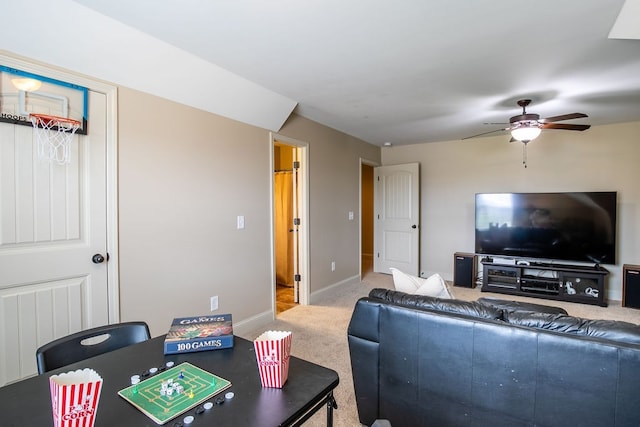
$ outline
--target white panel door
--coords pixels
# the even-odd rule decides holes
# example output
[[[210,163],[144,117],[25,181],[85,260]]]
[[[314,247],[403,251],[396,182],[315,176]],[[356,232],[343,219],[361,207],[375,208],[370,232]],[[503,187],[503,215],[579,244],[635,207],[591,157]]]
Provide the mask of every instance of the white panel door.
[[[374,271],[390,274],[389,268],[394,267],[406,273],[418,276],[419,272],[419,163],[385,166],[374,168],[374,204],[375,208],[374,217]]]
[[[94,263],[92,259],[95,253],[107,257],[107,233],[106,134],[107,103],[105,94],[89,91],[89,135],[75,135],[72,143],[71,162],[66,165],[38,161],[35,136],[32,128],[8,123],[0,123],[0,349],[0,386],[36,373],[35,351],[39,346],[64,335],[109,322],[109,301],[106,262]]]

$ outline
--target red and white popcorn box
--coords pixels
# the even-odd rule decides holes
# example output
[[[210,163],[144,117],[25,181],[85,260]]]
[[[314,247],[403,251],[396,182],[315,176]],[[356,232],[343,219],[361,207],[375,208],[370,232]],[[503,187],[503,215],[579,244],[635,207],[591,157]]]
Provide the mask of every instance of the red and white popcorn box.
[[[257,338],[254,342],[258,367],[262,384],[263,387],[282,388],[288,378],[289,364],[291,349],[292,333],[284,331],[266,331]]]
[[[102,377],[92,369],[86,368],[82,370],[71,371],[66,373],[51,376],[49,380],[53,415],[54,427],[93,427],[102,385]]]

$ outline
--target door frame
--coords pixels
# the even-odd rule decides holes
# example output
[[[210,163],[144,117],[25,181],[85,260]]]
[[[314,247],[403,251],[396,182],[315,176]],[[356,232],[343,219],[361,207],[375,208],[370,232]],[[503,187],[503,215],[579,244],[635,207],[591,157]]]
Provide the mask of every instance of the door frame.
[[[104,94],[106,99],[106,175],[105,179],[106,185],[106,240],[105,244],[109,258],[106,264],[107,274],[108,310],[108,323],[120,322],[118,230],[118,191],[117,163],[118,155],[117,132],[118,128],[117,113],[117,87],[103,82],[87,78],[49,65],[33,62],[25,58],[20,58],[6,55],[4,51],[0,51],[0,61],[3,65],[16,68],[24,71],[79,85],[87,88],[92,91]]]
[[[359,160],[359,206],[358,210],[360,214],[359,217],[359,277],[362,282],[362,267],[363,269],[362,260],[363,256],[362,239],[363,238],[362,233],[363,211],[362,203],[363,193],[363,185],[362,166],[365,165],[369,166],[373,168],[381,166],[379,162],[372,161],[361,157]],[[375,248],[375,229],[373,232],[372,240]],[[374,216],[375,209],[375,205],[373,211],[369,213]]]
[[[309,277],[309,187],[309,158],[308,151],[309,147],[308,143],[275,133],[270,132],[270,167],[269,171],[270,191],[270,212],[271,258],[272,278],[271,283],[272,305],[273,316],[275,319],[276,307],[276,282],[275,259],[275,223],[274,210],[275,205],[273,172],[275,167],[274,150],[276,141],[292,146],[300,150],[301,164],[299,175],[299,191],[300,197],[298,201],[299,215],[301,222],[298,230],[299,268],[298,272],[301,277],[298,289],[299,305],[308,305],[310,292]]]

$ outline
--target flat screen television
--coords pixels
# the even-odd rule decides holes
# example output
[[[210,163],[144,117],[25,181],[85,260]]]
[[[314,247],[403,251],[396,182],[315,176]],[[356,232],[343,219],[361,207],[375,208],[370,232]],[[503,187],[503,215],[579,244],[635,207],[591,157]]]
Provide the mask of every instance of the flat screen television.
[[[475,253],[497,256],[589,262],[600,264],[616,264],[616,238],[617,192],[564,192],[560,193],[485,193],[475,194]]]

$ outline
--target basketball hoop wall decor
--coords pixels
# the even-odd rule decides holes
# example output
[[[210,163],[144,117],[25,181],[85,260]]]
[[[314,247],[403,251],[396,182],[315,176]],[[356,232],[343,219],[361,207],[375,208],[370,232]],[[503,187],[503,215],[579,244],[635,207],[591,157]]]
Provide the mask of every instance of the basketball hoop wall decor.
[[[70,146],[73,139],[73,136],[80,127],[80,122],[76,120],[60,117],[41,114],[30,114],[30,118],[34,128],[34,132],[37,140],[38,156],[40,160],[53,162],[54,161],[61,165],[70,163]]]
[[[87,135],[88,99],[88,89],[81,86],[28,72],[0,65],[0,121],[17,125],[33,126],[34,136],[33,142],[37,145],[37,152],[40,160],[54,162],[61,165],[68,164],[71,159],[71,149],[74,139],[74,135]]]

